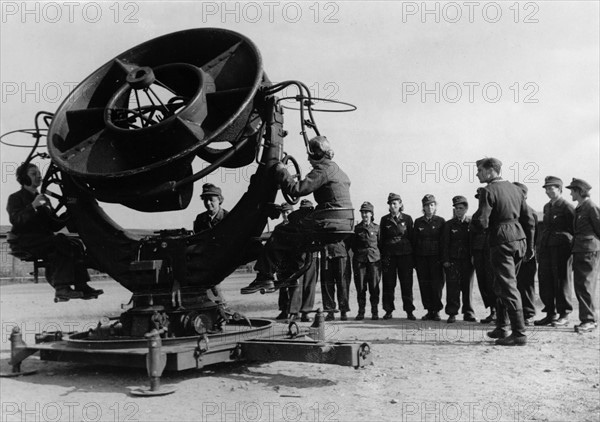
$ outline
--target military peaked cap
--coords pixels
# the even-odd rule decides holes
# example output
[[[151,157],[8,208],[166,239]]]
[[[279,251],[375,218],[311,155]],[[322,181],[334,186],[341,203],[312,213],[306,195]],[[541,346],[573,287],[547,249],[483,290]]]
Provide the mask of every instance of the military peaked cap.
[[[395,193],[389,193],[387,201],[388,205],[389,204],[393,201],[398,200],[396,201],[402,202],[401,196]]]
[[[360,210],[360,212],[369,212],[374,213],[374,207],[370,202],[366,201],[361,205]]]
[[[476,161],[476,166],[478,167],[482,166],[485,168],[501,168],[502,164],[502,163],[499,159],[491,157],[487,157]]]
[[[568,189],[578,188],[585,191],[588,191],[592,189],[591,185],[585,181],[581,179],[573,178],[572,181],[569,186],[565,187]]]
[[[452,198],[452,202],[453,206],[455,206],[461,204],[468,206],[468,202],[466,198],[466,197],[459,195]]]
[[[202,198],[203,198],[211,196],[216,196],[220,198],[222,200],[223,198],[221,188],[218,187],[210,183],[207,183],[202,186],[202,192],[200,196]]]
[[[545,182],[542,188],[546,188],[548,186],[556,186],[560,188],[564,187],[563,186],[563,182],[560,178],[553,176],[548,176],[545,178]]]
[[[434,195],[430,194],[426,194],[422,199],[422,204],[423,206],[427,205],[431,203],[437,203],[436,199],[435,199]]]

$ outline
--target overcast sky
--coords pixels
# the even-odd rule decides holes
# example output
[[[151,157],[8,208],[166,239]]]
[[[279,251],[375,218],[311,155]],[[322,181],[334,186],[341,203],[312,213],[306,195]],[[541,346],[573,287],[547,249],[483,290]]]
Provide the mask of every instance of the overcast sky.
[[[376,219],[387,212],[386,198],[390,191],[401,194],[407,214],[421,216],[421,199],[426,193],[435,195],[439,203],[438,216],[451,217],[451,197],[460,194],[470,199],[471,213],[476,209],[475,190],[479,186],[472,163],[485,156],[498,157],[503,163],[503,178],[526,183],[530,190],[528,203],[539,211],[548,200],[541,187],[545,176],[554,174],[568,183],[574,176],[592,183],[591,198],[598,204],[600,187],[599,142],[599,2],[373,2],[229,2],[151,2],[29,3],[2,1],[0,132],[32,127],[37,110],[55,111],[75,85],[113,57],[147,40],[178,30],[202,27],[226,28],[248,36],[261,51],[265,70],[272,81],[301,80],[313,90],[313,95],[341,100],[358,106],[353,113],[317,113],[316,120],[322,133],[328,136],[335,151],[335,160],[350,176],[355,209],[366,199],[375,205]],[[199,198],[201,183],[197,183],[192,205],[183,211],[148,215],[112,205],[104,207],[111,217],[128,228],[191,228],[195,215],[204,209]],[[26,158],[28,150],[1,145],[2,181],[0,224],[9,224],[5,206],[8,195],[18,189],[14,176],[16,165]],[[222,186],[226,199],[224,206],[230,210],[247,187],[253,168],[233,171],[219,170],[205,180]],[[299,132],[297,111],[285,111],[286,150],[299,159],[305,172],[309,170]],[[6,142],[31,144],[31,136],[4,137]]]

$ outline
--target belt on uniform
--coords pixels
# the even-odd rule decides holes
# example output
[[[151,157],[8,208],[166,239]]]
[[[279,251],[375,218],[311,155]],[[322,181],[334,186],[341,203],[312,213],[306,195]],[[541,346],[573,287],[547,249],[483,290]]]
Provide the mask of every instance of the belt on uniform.
[[[518,219],[510,219],[508,220],[502,220],[496,225],[500,225],[513,224],[518,223]]]

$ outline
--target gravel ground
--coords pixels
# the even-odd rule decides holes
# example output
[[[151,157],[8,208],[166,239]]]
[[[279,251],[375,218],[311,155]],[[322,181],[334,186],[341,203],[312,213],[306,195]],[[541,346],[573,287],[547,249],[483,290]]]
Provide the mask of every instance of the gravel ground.
[[[129,387],[148,385],[145,370],[41,361],[35,356],[27,359],[22,368],[39,370],[35,375],[0,379],[2,421],[377,421],[600,421],[600,360],[598,331],[585,335],[575,334],[572,327],[575,317],[568,328],[532,327],[528,346],[516,348],[497,347],[484,334],[490,327],[477,323],[459,323],[408,321],[400,312],[390,321],[336,321],[327,326],[328,341],[369,341],[373,352],[373,365],[357,370],[349,367],[291,362],[218,364],[201,369],[164,374],[162,382],[176,386],[176,392],[168,396],[147,398],[130,396]],[[14,324],[20,326],[28,343],[33,343],[34,333],[46,330],[87,330],[103,316],[117,316],[121,311],[120,304],[128,301],[129,293],[111,279],[93,284],[106,292],[99,300],[53,304],[51,289],[46,283],[0,286],[2,331],[1,360],[3,372],[7,370],[10,347],[7,338]],[[221,285],[232,308],[252,317],[275,318],[277,295],[240,296],[238,289],[251,280],[251,275],[234,275]],[[484,317],[485,313],[480,301],[476,301],[477,317]],[[357,309],[353,291],[351,304]],[[419,298],[415,282],[415,299]]]

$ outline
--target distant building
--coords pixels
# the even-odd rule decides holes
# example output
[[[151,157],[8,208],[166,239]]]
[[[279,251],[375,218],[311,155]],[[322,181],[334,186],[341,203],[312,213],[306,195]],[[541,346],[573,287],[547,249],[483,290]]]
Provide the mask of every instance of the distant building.
[[[0,279],[4,282],[5,280],[9,281],[13,281],[17,279],[29,278],[32,279],[30,274],[33,270],[33,263],[29,262],[24,262],[10,255],[10,249],[7,240],[7,234],[10,230],[11,226],[0,226]],[[40,272],[40,277],[43,277],[43,269]]]

